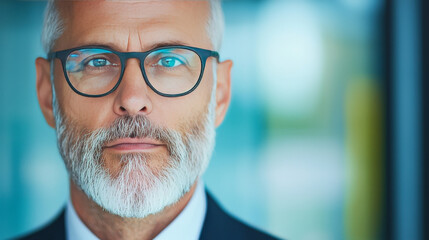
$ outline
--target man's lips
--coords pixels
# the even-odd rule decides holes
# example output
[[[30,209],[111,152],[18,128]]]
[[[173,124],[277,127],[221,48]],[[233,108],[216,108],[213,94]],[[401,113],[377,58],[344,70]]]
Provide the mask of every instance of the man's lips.
[[[145,138],[121,138],[123,139],[118,139],[108,143],[104,148],[107,149],[115,150],[120,151],[145,151],[153,149],[162,146],[166,146],[160,142],[153,139]]]

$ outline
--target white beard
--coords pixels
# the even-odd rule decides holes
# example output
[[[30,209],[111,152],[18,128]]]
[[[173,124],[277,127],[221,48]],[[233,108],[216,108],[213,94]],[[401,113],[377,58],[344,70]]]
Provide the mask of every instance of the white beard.
[[[91,132],[82,128],[77,127],[64,118],[55,98],[54,99],[54,112],[56,119],[58,146],[72,180],[88,197],[108,212],[126,218],[143,218],[151,214],[155,214],[161,211],[166,207],[179,201],[206,169],[214,147],[215,139],[214,119],[215,97],[213,93],[206,114],[197,121],[186,123],[182,126],[186,133],[182,134],[180,132],[155,126],[145,116],[119,118],[107,129],[102,128]],[[148,154],[121,154],[122,168],[114,178],[103,165],[103,146],[108,142],[118,138],[131,136],[155,138],[166,144],[169,153],[166,159],[159,160],[167,163],[165,168],[156,171],[148,166],[148,162],[155,160]]]

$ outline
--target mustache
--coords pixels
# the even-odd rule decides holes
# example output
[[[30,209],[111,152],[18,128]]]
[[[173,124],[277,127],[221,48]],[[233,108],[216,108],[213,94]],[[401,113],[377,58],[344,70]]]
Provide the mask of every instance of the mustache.
[[[173,130],[168,129],[157,125],[150,121],[146,116],[142,115],[132,116],[126,115],[118,118],[108,127],[99,129],[94,132],[95,134],[100,133],[104,136],[103,145],[115,140],[122,138],[150,138],[161,142],[168,145],[171,144],[171,139],[177,138],[179,134]]]
[[[119,117],[107,127],[99,128],[95,130],[83,129],[78,129],[77,125],[64,119],[60,120],[62,126],[59,130],[58,134],[60,139],[59,143],[66,152],[71,152],[73,145],[83,152],[95,152],[98,156],[102,151],[104,146],[115,140],[123,138],[150,138],[158,141],[166,145],[167,149],[170,154],[174,154],[174,148],[176,147],[177,143],[183,140],[181,134],[174,130],[159,126],[150,121],[146,116],[142,115],[133,116],[126,115]]]
[[[177,155],[175,148],[177,148],[179,143],[186,140],[186,136],[183,136],[177,131],[156,125],[147,117],[143,115],[132,116],[128,115],[121,116],[114,120],[109,126],[91,130],[87,128],[80,128],[78,124],[64,116],[60,110],[56,116],[58,145],[62,157],[66,159],[74,159],[70,154],[94,154],[97,158],[101,157],[104,147],[110,142],[123,138],[150,138],[160,142],[165,145],[170,156],[174,156]]]

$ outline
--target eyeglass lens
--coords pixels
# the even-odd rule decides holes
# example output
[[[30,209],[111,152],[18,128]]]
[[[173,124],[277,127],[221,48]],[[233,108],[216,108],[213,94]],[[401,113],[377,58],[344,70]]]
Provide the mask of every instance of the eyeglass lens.
[[[148,81],[158,91],[165,94],[179,94],[187,92],[194,87],[198,80],[201,72],[201,61],[198,55],[193,51],[187,49],[177,48],[164,48],[153,51],[147,56],[142,64]],[[71,52],[68,56],[66,62],[66,70],[67,76],[72,86],[77,90],[82,93],[90,95],[98,95],[106,93],[113,89],[119,80],[121,74],[122,64],[118,55],[108,50],[90,48],[92,49],[81,49]]]

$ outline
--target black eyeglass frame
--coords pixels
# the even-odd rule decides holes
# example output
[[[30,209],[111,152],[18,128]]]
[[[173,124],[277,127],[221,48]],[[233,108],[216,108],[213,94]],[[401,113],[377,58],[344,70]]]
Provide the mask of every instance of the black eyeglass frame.
[[[209,57],[215,57],[218,63],[219,61],[219,53],[215,51],[199,48],[181,45],[171,45],[154,48],[150,50],[143,52],[120,52],[104,46],[90,45],[88,46],[82,46],[78,47],[54,52],[50,52],[47,57],[50,61],[56,58],[60,59],[62,66],[64,75],[67,82],[73,91],[80,95],[87,97],[102,97],[107,95],[115,91],[121,83],[126,66],[126,61],[131,58],[135,58],[139,59],[140,63],[140,68],[144,79],[147,85],[156,93],[162,96],[167,97],[178,97],[186,95],[192,92],[197,88],[201,81],[202,77],[204,73],[206,62]],[[169,94],[163,93],[154,88],[148,79],[146,72],[144,68],[144,62],[147,56],[151,53],[158,50],[167,49],[171,48],[175,48],[184,49],[190,50],[194,52],[199,56],[201,64],[201,69],[200,74],[198,80],[192,88],[187,91],[183,93],[175,94]],[[115,54],[119,57],[121,64],[121,72],[118,80],[114,87],[109,91],[105,93],[101,94],[94,95],[83,93],[77,90],[71,83],[68,77],[66,69],[66,62],[68,57],[71,52],[82,49],[101,49],[109,51]]]

